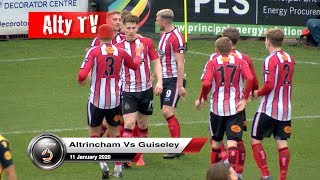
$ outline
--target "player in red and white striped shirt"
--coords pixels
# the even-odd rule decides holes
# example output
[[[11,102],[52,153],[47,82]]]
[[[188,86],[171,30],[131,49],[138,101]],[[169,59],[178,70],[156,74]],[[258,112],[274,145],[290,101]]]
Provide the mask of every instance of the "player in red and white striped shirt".
[[[121,42],[121,41],[125,40],[125,35],[123,31],[122,22],[119,18],[119,14],[121,19],[126,15],[129,14],[131,14],[130,11],[126,10],[121,11],[121,13],[117,11],[113,10],[107,12],[106,22],[113,25],[115,31],[114,32],[115,36],[112,40],[112,44],[114,44],[114,45]],[[107,125],[105,120],[104,120],[101,127],[100,134],[101,138],[104,135],[107,129]],[[121,119],[120,126],[120,135],[122,136],[124,128],[124,124],[122,116],[122,112],[120,118]],[[91,44],[91,47],[94,47],[100,44],[99,39],[100,38],[95,38]],[[134,130],[134,134],[137,135],[138,133],[138,129],[137,124]],[[124,166],[128,168],[130,168],[125,164]],[[107,133],[107,137],[109,136]],[[122,101],[122,99],[119,100]]]
[[[243,119],[240,113],[244,108],[250,92],[251,90],[253,77],[247,63],[243,60],[230,55],[231,47],[232,45],[230,39],[226,37],[221,37],[216,42],[216,49],[220,55],[214,59],[207,62],[202,79],[202,90],[199,98],[195,103],[195,105],[198,109],[204,105],[208,94],[211,89],[212,93],[210,101],[210,129],[212,137],[212,141],[211,164],[215,163],[221,160],[221,144],[225,131],[227,136],[228,154],[228,160],[235,170],[238,162],[238,152],[237,141],[242,140],[243,126]],[[246,81],[245,89],[243,79],[247,80]]]
[[[89,133],[90,137],[100,137],[100,127],[104,118],[105,118],[108,124],[109,133],[111,137],[119,137],[120,111],[120,88],[119,90],[120,71],[123,64],[128,67],[134,69],[138,69],[140,65],[140,61],[143,50],[143,45],[137,46],[134,62],[132,57],[123,50],[111,44],[111,40],[114,36],[113,31],[113,27],[107,24],[105,24],[98,27],[98,36],[102,45],[90,49],[87,53],[83,62],[78,76],[78,80],[81,85],[84,85],[89,72],[92,71],[91,78],[90,92],[88,106],[88,117]],[[102,162],[99,162],[103,171],[103,177],[109,177],[108,166]],[[116,164],[119,169],[121,169],[121,162],[120,164]]]
[[[263,71],[264,83],[262,88],[254,91],[254,97],[262,96],[257,112],[255,115],[252,126],[251,139],[251,144],[254,158],[262,174],[262,179],[268,179],[270,174],[268,168],[266,160],[266,155],[261,143],[264,137],[269,137],[273,134],[278,148],[280,172],[279,180],[285,180],[287,173],[290,159],[290,155],[288,147],[287,139],[290,138],[291,130],[291,107],[292,85],[292,81],[294,70],[295,62],[293,58],[281,49],[281,47],[284,37],[283,29],[269,29],[266,33],[266,40],[265,42],[266,48],[270,55],[263,61]]]
[[[139,19],[137,16],[129,14],[123,17],[122,24],[123,22],[123,30],[127,39],[116,45],[118,47],[123,49],[134,58],[135,54],[134,48],[140,44],[145,46],[142,56],[143,61],[138,69],[134,71],[125,67],[123,68],[122,79],[123,101],[122,106],[124,122],[124,130],[123,137],[134,137],[133,132],[136,122],[137,122],[139,130],[138,137],[147,137],[148,133],[148,116],[153,114],[153,91],[151,79],[151,64],[153,64],[155,73],[157,77],[157,83],[154,88],[156,95],[160,95],[162,91],[162,81],[161,66],[158,54],[155,50],[152,39],[144,37],[140,37],[137,33],[138,29]],[[142,166],[145,164],[142,157],[136,162],[136,166]]]
[[[119,11],[111,10],[106,13],[106,23],[112,25],[113,25],[114,29],[114,33],[115,35],[113,39],[112,40],[112,44],[116,44],[120,42],[125,39],[124,33],[120,32],[121,13]],[[95,38],[94,38],[90,45],[90,48],[100,45],[100,41],[98,37],[97,37]]]
[[[255,89],[256,90],[257,90],[259,85],[255,71],[251,58],[247,55],[237,50],[236,46],[239,40],[240,36],[240,35],[239,31],[235,28],[225,28],[222,33],[222,37],[227,37],[231,40],[232,44],[232,49],[230,55],[242,59],[246,61],[253,77],[253,83],[251,91],[252,95]],[[243,140],[239,140],[237,143],[238,149],[239,151],[238,164],[235,170],[239,178],[242,179],[243,168],[244,166],[246,155],[246,151],[245,146]],[[241,114],[244,121],[244,131],[247,131],[246,115],[245,110],[239,113]]]
[[[129,13],[130,15],[130,12],[125,10],[120,13],[119,11],[111,10],[106,13],[106,23],[112,25],[114,28],[114,35],[115,35],[111,42],[114,45],[121,42],[121,41],[125,39],[125,36],[123,32],[121,32],[121,19],[123,16],[124,15]],[[105,120],[104,120],[101,127],[100,134],[101,138],[104,135],[107,130],[107,124]],[[98,37],[96,37],[92,42],[90,46],[90,48],[100,45],[100,41]],[[120,135],[122,135],[123,131],[123,125],[122,112],[120,118],[121,119],[120,128]],[[91,77],[90,73],[89,72],[89,77]],[[109,137],[108,133],[107,136],[108,137]]]
[[[160,35],[160,39],[159,43],[158,50],[160,57],[162,66],[163,88],[163,92],[160,98],[163,118],[164,117],[167,121],[171,137],[180,138],[180,126],[178,120],[176,116],[176,109],[178,101],[180,96],[185,96],[186,92],[184,86],[185,86],[184,73],[184,64],[185,42],[183,37],[181,33],[175,28],[173,24],[174,14],[171,9],[163,9],[158,11],[156,15],[156,22],[160,29],[160,30],[164,32]],[[165,154],[162,158],[171,158],[180,157],[182,154]]]

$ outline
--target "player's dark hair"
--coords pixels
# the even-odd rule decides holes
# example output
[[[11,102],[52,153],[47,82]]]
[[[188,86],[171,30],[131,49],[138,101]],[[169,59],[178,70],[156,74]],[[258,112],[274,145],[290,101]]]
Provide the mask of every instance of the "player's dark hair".
[[[270,29],[266,32],[266,36],[267,40],[269,40],[272,45],[272,46],[277,47],[281,47],[282,43],[284,39],[284,33],[282,29],[277,28],[275,29]]]
[[[239,39],[240,35],[239,31],[235,28],[228,28],[224,29],[222,33],[222,37],[228,37],[231,41],[233,45],[236,45]]]
[[[122,20],[122,23],[125,25],[127,22],[139,24],[139,17],[131,14],[128,14],[124,16]]]
[[[121,18],[122,18],[127,15],[132,13],[129,12],[131,11],[126,10],[122,10],[124,11],[121,11]]]

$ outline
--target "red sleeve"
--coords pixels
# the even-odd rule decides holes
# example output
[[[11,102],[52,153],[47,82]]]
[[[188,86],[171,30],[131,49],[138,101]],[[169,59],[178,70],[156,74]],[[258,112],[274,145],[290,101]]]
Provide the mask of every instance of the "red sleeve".
[[[175,34],[177,33],[172,32],[171,36],[174,36],[173,40],[171,42],[172,48],[173,46],[173,50],[176,54],[177,53],[183,54],[185,51],[185,41],[182,35],[179,33]]]
[[[147,43],[148,53],[151,61],[155,60],[159,58],[159,56],[155,49],[154,44],[152,40],[148,38],[146,42]]]
[[[295,61],[293,57],[291,56],[290,55],[291,60],[295,66]]]
[[[263,64],[264,65],[263,69],[264,69],[263,75],[264,73],[264,82],[263,86],[258,92],[258,96],[266,95],[270,93],[274,87],[275,75],[276,64],[273,61],[271,57],[270,59],[266,59]]]
[[[252,92],[253,94],[254,90],[258,90],[259,84],[256,74],[252,61],[250,57],[244,54],[243,53],[243,58],[247,63],[251,72],[251,73],[253,77],[253,81],[251,93]]]
[[[119,54],[120,52],[123,58],[124,64],[124,65],[129,68],[135,70],[137,70],[139,67],[141,62],[140,60],[140,56],[135,56],[134,60],[128,53],[121,49],[119,49]]]
[[[205,100],[207,100],[207,96],[211,89],[212,82],[214,74],[214,70],[213,61],[208,61],[206,65],[201,79],[202,79],[202,86],[201,93],[199,97],[199,99],[200,101],[202,97]]]
[[[98,37],[94,38],[90,45],[90,47],[95,47],[100,45],[100,41]]]
[[[78,81],[81,82],[85,80],[88,74],[92,68],[94,63],[94,49],[96,48],[91,48],[87,53],[80,68],[80,71],[78,75]]]
[[[244,95],[243,99],[247,100],[252,89],[253,77],[250,70],[248,65],[246,61],[244,60],[240,60],[240,67],[241,73],[245,79],[246,81],[246,83],[244,91]]]

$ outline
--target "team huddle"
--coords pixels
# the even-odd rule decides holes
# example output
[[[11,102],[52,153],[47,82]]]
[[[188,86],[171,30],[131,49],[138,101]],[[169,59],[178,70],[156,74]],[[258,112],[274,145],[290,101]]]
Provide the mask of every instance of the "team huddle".
[[[171,137],[180,137],[180,126],[176,114],[176,107],[180,96],[185,96],[184,51],[185,43],[181,33],[176,30],[172,23],[174,15],[172,11],[168,9],[164,9],[157,13],[157,23],[163,32],[159,45],[159,55],[155,48],[152,39],[144,37],[137,33],[138,30],[139,18],[125,11],[121,13],[116,11],[109,11],[107,14],[106,23],[98,27],[98,36],[93,40],[91,49],[88,50],[82,65],[78,76],[78,80],[81,85],[85,85],[87,76],[91,79],[88,107],[88,117],[89,133],[90,137],[102,137],[107,130],[107,136],[112,137],[148,137],[148,116],[152,115],[153,111],[153,92],[161,97],[161,102],[162,114],[167,121]],[[116,177],[122,177],[122,162],[116,162],[112,175]],[[105,162],[101,162],[102,178],[109,179],[109,171],[108,166]],[[163,158],[173,158],[180,157],[182,154],[165,154]],[[145,165],[142,154],[136,163],[137,167]],[[123,163],[123,166],[127,168],[131,167],[131,162]],[[154,87],[151,86],[156,78],[156,82]],[[151,66],[153,66],[153,73],[151,73]]]
[[[209,60],[205,66],[204,72],[201,77],[202,83],[202,87],[199,99],[195,101],[195,106],[199,109],[204,105],[207,100],[207,96],[211,89],[212,94],[210,100],[210,124],[209,129],[212,136],[210,158],[211,164],[215,164],[221,161],[230,164],[233,173],[229,174],[234,176],[228,179],[242,179],[243,168],[246,155],[245,147],[242,139],[243,131],[246,131],[246,117],[244,109],[249,98],[254,99],[262,95],[260,103],[252,124],[251,135],[251,145],[254,158],[261,172],[261,180],[271,179],[266,160],[266,155],[261,143],[264,138],[273,135],[276,141],[279,154],[280,180],[286,180],[290,157],[287,141],[291,133],[291,106],[292,80],[295,63],[293,57],[280,49],[284,38],[284,32],[280,29],[269,29],[266,33],[266,37],[265,46],[270,55],[263,61],[263,87],[259,89],[257,77],[250,58],[246,55],[235,49],[240,35],[236,28],[226,28],[222,33],[222,37],[217,40],[215,45],[216,49],[216,53],[212,54]],[[219,177],[219,173],[214,173],[215,166],[208,170],[207,179],[214,179]],[[227,137],[227,151],[222,141],[225,133]],[[244,80],[246,83],[244,87]]]
[[[180,138],[180,127],[176,109],[179,98],[186,95],[185,85],[186,85],[184,65],[185,42],[182,34],[173,26],[174,14],[171,9],[163,9],[156,14],[156,23],[162,32],[157,51],[155,49],[152,39],[144,37],[138,33],[139,18],[127,11],[120,12],[114,11],[108,11],[105,24],[99,26],[97,38],[94,39],[84,58],[78,77],[78,82],[82,85],[86,85],[86,77],[90,79],[90,91],[87,109],[87,115],[89,136],[95,138],[101,137],[107,132],[107,137],[148,137],[148,118],[153,112],[153,93],[160,97],[162,115],[166,119],[171,138]],[[222,161],[232,166],[234,178],[242,179],[243,168],[246,154],[242,139],[243,131],[246,131],[246,121],[245,108],[247,100],[263,96],[253,122],[251,134],[251,143],[254,158],[262,174],[261,179],[270,179],[265,153],[261,144],[264,137],[270,137],[273,133],[279,152],[280,180],[286,179],[290,157],[287,142],[291,132],[291,102],[292,80],[294,68],[294,59],[280,48],[284,37],[283,31],[279,29],[268,30],[266,34],[266,48],[270,54],[263,63],[264,86],[258,90],[259,84],[250,57],[235,49],[240,33],[234,28],[227,28],[222,32],[222,37],[217,40],[215,46],[215,53],[211,55],[205,67],[201,77],[202,87],[200,95],[194,104],[198,110],[206,103],[208,94],[212,93],[210,100],[210,120],[209,129],[212,138],[211,142],[212,148],[210,155],[211,165]],[[131,168],[131,162],[124,163],[116,162],[112,176],[122,177],[122,167]],[[102,179],[109,179],[109,169],[107,163],[101,161]],[[165,154],[162,158],[171,159],[179,157],[184,154]],[[135,166],[143,166],[145,164],[142,153]],[[222,142],[225,133],[227,137],[226,148]],[[208,172],[207,176],[216,176]],[[150,70],[153,65],[153,74]]]

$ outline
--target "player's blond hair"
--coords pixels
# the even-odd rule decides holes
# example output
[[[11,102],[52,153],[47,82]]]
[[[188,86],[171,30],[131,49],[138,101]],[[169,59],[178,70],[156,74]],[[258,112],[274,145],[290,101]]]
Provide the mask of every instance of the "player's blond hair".
[[[207,171],[206,180],[214,180],[218,179],[221,180],[225,180],[229,179],[231,165],[227,163],[227,164],[221,161],[219,162],[214,164],[210,166],[208,170]]]
[[[222,33],[222,37],[228,37],[231,41],[233,45],[236,45],[240,37],[240,35],[239,31],[235,28],[228,28],[224,29]]]
[[[232,45],[231,40],[227,37],[220,37],[222,38],[217,39],[215,43],[215,46],[217,50],[220,54],[229,54],[231,50]]]
[[[111,10],[107,12],[106,15],[107,19],[109,16],[109,18],[114,15],[117,14],[121,15],[122,14],[118,11],[114,10]]]
[[[174,14],[172,10],[170,9],[163,9],[159,11],[158,11],[156,15],[157,16],[161,18],[162,19],[166,20],[168,23],[172,23],[174,18]]]
[[[284,39],[284,33],[282,29],[276,28],[274,29],[268,29],[266,33],[265,34],[268,41],[269,39],[269,42],[273,45],[271,46],[277,47],[281,47],[282,43]]]

